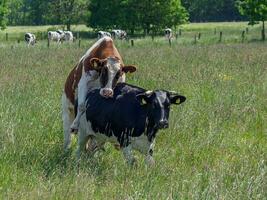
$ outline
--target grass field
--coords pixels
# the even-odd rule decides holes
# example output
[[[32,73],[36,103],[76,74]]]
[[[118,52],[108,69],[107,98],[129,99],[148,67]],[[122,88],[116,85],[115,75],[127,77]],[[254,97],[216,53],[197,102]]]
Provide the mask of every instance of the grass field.
[[[183,105],[172,108],[169,129],[159,132],[154,153],[156,162],[155,167],[146,167],[142,155],[136,152],[138,163],[136,168],[130,170],[124,161],[122,154],[110,145],[106,145],[106,152],[100,152],[93,158],[83,158],[78,176],[75,159],[76,140],[73,141],[71,154],[63,154],[63,132],[61,118],[61,97],[64,81],[74,65],[94,41],[83,39],[81,49],[76,43],[68,45],[64,44],[58,47],[53,43],[48,50],[45,41],[39,42],[35,48],[27,48],[24,43],[16,44],[11,48],[9,43],[3,43],[0,49],[0,171],[0,199],[151,199],[267,199],[267,48],[267,44],[262,42],[246,43],[200,43],[193,45],[189,42],[175,41],[171,47],[163,39],[157,38],[153,42],[149,38],[135,40],[135,46],[131,47],[127,42],[115,42],[126,64],[135,64],[139,70],[127,78],[127,82],[150,89],[160,88],[178,91],[188,98]]]

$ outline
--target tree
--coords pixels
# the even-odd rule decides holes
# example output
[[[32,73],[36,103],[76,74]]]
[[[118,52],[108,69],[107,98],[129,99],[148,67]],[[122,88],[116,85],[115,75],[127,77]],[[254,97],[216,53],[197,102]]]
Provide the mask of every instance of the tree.
[[[29,17],[31,20],[33,25],[40,25],[45,24],[44,17],[43,17],[47,12],[47,5],[48,7],[47,1],[39,0],[33,0],[35,1],[31,1],[29,7]]]
[[[84,18],[85,14],[86,14],[87,2],[86,0],[62,0],[60,1],[61,19],[63,23],[63,24],[67,26],[67,30],[70,30],[71,26],[71,24],[79,22],[81,22],[81,19]]]
[[[196,22],[215,21],[226,21],[241,20],[243,19],[235,5],[236,0],[182,0],[182,3],[188,11],[190,15],[190,21]]]
[[[9,11],[7,17],[9,26],[10,25],[22,25],[22,12],[21,12],[22,10],[23,0],[9,0],[9,2],[7,4]]]
[[[129,7],[134,7],[135,9],[134,13],[137,13],[137,18],[132,20],[139,22],[139,26],[143,29],[145,33],[150,33],[151,31],[156,32],[162,29],[162,28],[171,27],[181,24],[187,21],[188,17],[188,13],[182,5],[180,0],[145,0],[141,1],[135,0],[131,0],[133,1],[129,1]]]
[[[124,8],[125,7],[121,6],[122,2],[121,0],[112,0],[114,1],[106,0],[100,0],[102,1],[96,0],[91,0],[91,2],[89,6],[90,16],[89,15],[88,25],[94,28],[99,29],[109,29],[114,28],[124,22]]]
[[[98,29],[124,28],[130,30],[133,35],[134,30],[141,29],[146,33],[154,32],[166,27],[166,26],[171,27],[183,23],[187,20],[187,12],[181,4],[180,0],[142,0],[144,1],[136,0],[112,0],[114,1],[106,0],[92,0],[89,9],[91,14],[88,21],[88,26]]]
[[[250,20],[249,24],[252,25],[253,25],[259,21],[263,22],[262,23],[262,40],[264,41],[266,37],[265,32],[265,22],[267,19],[267,0],[239,0],[237,3],[239,10],[242,15],[248,16],[249,20]]]
[[[5,0],[1,0],[0,3],[0,27],[2,30],[5,29],[7,20],[6,16],[8,12],[7,3],[7,1]]]

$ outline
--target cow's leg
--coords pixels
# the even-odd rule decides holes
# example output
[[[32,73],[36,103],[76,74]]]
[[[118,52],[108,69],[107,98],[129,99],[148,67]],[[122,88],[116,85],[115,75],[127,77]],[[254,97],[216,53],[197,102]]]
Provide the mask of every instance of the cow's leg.
[[[102,141],[102,142],[95,140],[97,139],[93,136],[89,136],[88,143],[87,141],[86,147],[86,151],[90,153],[92,155],[93,155],[99,150],[105,151],[104,147],[105,143],[105,142]]]
[[[145,162],[146,164],[151,166],[155,164],[155,161],[153,157],[153,152],[155,144],[155,138],[151,144],[150,144],[146,155]]]
[[[89,136],[88,140],[86,144],[86,151],[90,151],[88,152],[92,153],[97,149],[98,145],[96,140],[93,136]]]
[[[145,135],[142,136],[138,138],[133,140],[132,142],[133,148],[137,150],[141,153],[146,156],[145,159],[145,163],[148,165],[154,165],[155,163],[153,156],[153,151],[155,143],[155,139],[152,141],[148,140],[147,136],[143,136]]]
[[[145,159],[145,163],[150,166],[153,166],[155,163],[155,161],[153,157],[153,149],[150,149],[147,154]]]
[[[78,163],[79,161],[81,156],[81,152],[85,150],[86,148],[86,144],[89,138],[89,135],[85,134],[87,133],[83,131],[79,131],[78,144],[78,148],[76,154]]]
[[[123,153],[125,160],[126,158],[127,164],[128,164],[132,166],[136,161],[136,160],[133,155],[132,152],[132,147],[130,143],[128,146],[122,148]]]
[[[67,150],[69,148],[71,140],[71,134],[70,127],[74,119],[74,108],[70,101],[67,98],[65,93],[63,93],[62,98],[62,117],[63,121],[64,137],[64,150]]]
[[[73,122],[71,126],[71,131],[77,131],[79,126],[79,123],[81,115],[85,112],[86,108],[85,101],[87,93],[90,88],[90,86],[89,88],[90,82],[94,81],[97,77],[97,72],[93,71],[91,72],[83,73],[78,85],[78,103],[77,114],[74,121]]]

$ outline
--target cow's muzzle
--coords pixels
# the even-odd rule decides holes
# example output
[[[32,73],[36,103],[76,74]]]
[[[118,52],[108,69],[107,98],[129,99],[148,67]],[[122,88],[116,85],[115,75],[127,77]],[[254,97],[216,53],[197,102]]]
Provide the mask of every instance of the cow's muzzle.
[[[100,90],[100,95],[106,98],[112,98],[114,93],[113,94],[113,90],[109,88],[104,88]]]
[[[158,129],[164,129],[168,128],[169,125],[167,120],[163,120],[159,121],[159,122],[157,126]]]

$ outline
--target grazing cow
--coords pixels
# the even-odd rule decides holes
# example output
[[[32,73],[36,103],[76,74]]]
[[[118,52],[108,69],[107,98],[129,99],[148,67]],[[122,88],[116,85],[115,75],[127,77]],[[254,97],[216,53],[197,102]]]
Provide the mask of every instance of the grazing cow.
[[[168,123],[170,107],[173,103],[177,105],[183,103],[187,98],[177,93],[162,90],[148,91],[144,89],[124,83],[119,83],[115,88],[113,98],[106,99],[101,97],[99,93],[99,89],[89,91],[86,97],[86,112],[82,115],[80,120],[77,156],[78,160],[80,157],[81,151],[85,149],[85,146],[89,138],[93,138],[94,142],[102,145],[106,142],[110,142],[115,144],[120,145],[127,163],[131,165],[134,163],[135,159],[132,154],[132,149],[137,150],[146,155],[146,164],[154,164],[153,153],[153,147],[155,142],[155,138],[159,130],[162,129],[168,128]]]
[[[112,30],[111,34],[114,39],[117,39],[115,38],[120,39],[126,39],[127,35],[126,31],[120,30]]]
[[[69,42],[73,42],[74,41],[74,37],[72,32],[70,31],[64,31],[64,40]]]
[[[109,37],[104,37],[100,39],[89,49],[70,73],[65,83],[65,86],[62,98],[63,119],[64,135],[64,149],[66,150],[69,146],[71,139],[71,132],[77,131],[79,124],[79,119],[81,115],[85,110],[85,103],[84,103],[87,91],[96,88],[100,88],[99,92],[102,97],[107,98],[111,98],[113,95],[113,89],[118,82],[125,82],[125,73],[131,73],[136,71],[136,67],[131,65],[125,66],[119,53],[113,42],[113,40]],[[78,111],[77,115],[75,119],[74,108],[75,99],[79,98],[78,99]]]
[[[49,41],[56,41],[58,43],[62,42],[63,38],[64,40],[64,35],[65,35],[63,31],[59,30],[57,31],[49,31],[48,33],[48,37]]]
[[[172,30],[169,28],[167,28],[164,30],[165,34],[165,38],[167,39],[171,39],[172,37]]]
[[[98,31],[97,36],[98,34],[98,39],[102,38],[106,36],[111,37],[111,34],[108,32],[102,31]]]
[[[28,48],[31,44],[32,46],[35,45],[36,41],[36,36],[34,34],[30,33],[26,33],[25,36],[25,40],[28,45]]]

